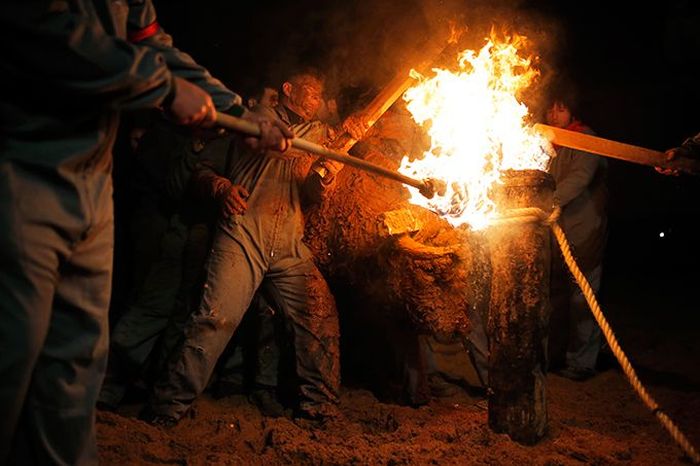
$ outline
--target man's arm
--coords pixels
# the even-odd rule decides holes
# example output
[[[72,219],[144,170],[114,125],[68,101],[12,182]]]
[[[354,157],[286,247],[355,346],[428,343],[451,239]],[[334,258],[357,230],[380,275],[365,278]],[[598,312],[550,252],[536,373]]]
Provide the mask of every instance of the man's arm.
[[[215,78],[202,66],[196,63],[192,57],[173,46],[172,37],[163,30],[158,23],[155,9],[150,0],[129,0],[129,16],[127,26],[127,32],[129,41],[140,46],[145,46],[162,54],[168,67],[173,74],[197,85],[210,95],[218,111],[225,111],[235,104],[242,105],[241,97],[226,87],[222,82]]]
[[[190,187],[195,197],[205,204],[215,203],[218,207],[220,215],[225,218],[235,214],[242,215],[247,209],[247,200],[249,193],[242,185],[233,185],[226,175],[228,157],[232,156],[231,152],[236,150],[236,142],[234,136],[227,136],[208,141],[199,156],[190,180]]]
[[[4,54],[0,69],[5,77],[9,77],[15,82],[26,82],[43,93],[57,93],[79,99],[94,99],[106,106],[120,109],[155,107],[161,105],[172,89],[172,76],[161,53],[151,48],[135,46],[106,32],[99,18],[109,12],[98,12],[92,2],[81,0],[66,2],[32,2],[24,0],[3,0],[0,4],[0,40],[4,45]]]
[[[574,150],[572,157],[572,162],[569,167],[569,171],[563,179],[557,182],[555,194],[560,206],[564,207],[586,190],[592,181],[600,164],[599,157],[582,151]]]

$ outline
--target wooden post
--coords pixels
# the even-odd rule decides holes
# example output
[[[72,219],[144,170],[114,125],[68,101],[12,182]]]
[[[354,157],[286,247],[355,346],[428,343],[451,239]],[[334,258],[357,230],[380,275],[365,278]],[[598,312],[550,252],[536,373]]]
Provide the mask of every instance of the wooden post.
[[[508,434],[513,440],[525,444],[534,444],[545,435],[547,424],[547,413],[544,369],[549,308],[550,236],[549,227],[539,222],[498,224],[487,231],[490,246],[492,271],[491,300],[487,327],[489,338],[489,383],[492,393],[489,398],[488,424],[494,431]],[[553,201],[554,182],[550,175],[539,171],[508,171],[497,194],[497,204],[501,210],[535,207],[551,212]]]

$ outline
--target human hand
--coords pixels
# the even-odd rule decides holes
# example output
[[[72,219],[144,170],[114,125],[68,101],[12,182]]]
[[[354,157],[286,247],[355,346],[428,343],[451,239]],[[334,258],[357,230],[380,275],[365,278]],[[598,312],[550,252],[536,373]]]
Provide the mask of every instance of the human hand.
[[[277,118],[273,118],[253,112],[246,111],[242,117],[247,120],[257,123],[260,129],[261,133],[260,137],[253,137],[245,138],[245,142],[254,150],[258,152],[263,152],[269,149],[277,151],[284,152],[291,146],[291,141],[294,137],[294,134],[286,124]]]
[[[323,167],[327,169],[330,174],[334,176],[338,174],[343,168],[344,164],[340,162],[328,159],[323,159],[320,163]]]
[[[178,124],[187,125],[213,126],[216,118],[216,110],[210,96],[203,90],[199,87],[182,78],[174,77],[173,82],[175,96],[168,110]]]
[[[343,121],[342,126],[343,130],[347,132],[352,138],[356,140],[360,140],[364,135],[370,126],[365,122],[364,118],[361,114],[357,113],[349,116]]]
[[[228,187],[222,190],[218,197],[220,207],[221,211],[224,216],[241,215],[245,213],[247,209],[247,204],[246,200],[249,196],[249,193],[243,186],[230,184]]]
[[[319,176],[321,181],[324,185],[328,185],[334,180],[336,175],[340,172],[344,166],[342,163],[335,161],[323,158],[319,158],[313,163],[312,170],[316,172]]]
[[[679,169],[667,168],[657,166],[655,169],[658,173],[669,176],[679,176],[681,172]],[[670,162],[680,157],[680,148],[673,148],[668,150],[664,152],[666,162]]]

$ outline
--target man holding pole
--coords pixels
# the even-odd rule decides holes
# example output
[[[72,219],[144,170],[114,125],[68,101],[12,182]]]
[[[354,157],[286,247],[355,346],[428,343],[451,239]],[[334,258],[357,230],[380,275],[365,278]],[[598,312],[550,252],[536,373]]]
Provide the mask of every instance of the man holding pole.
[[[606,160],[595,155],[567,147],[555,146],[557,154],[552,160],[549,169],[556,183],[555,197],[562,208],[560,222],[571,245],[578,264],[595,293],[601,288],[603,254],[607,238],[607,211]],[[583,295],[571,278],[560,254],[553,254],[551,299],[552,305],[550,340],[550,354],[554,365],[558,364],[559,349],[565,349],[565,366],[558,374],[577,381],[588,379],[595,374],[595,368],[602,341],[602,333],[590,311]],[[571,131],[592,134],[591,130],[575,117],[575,92],[569,83],[560,83],[551,90],[550,103],[546,116],[548,124]],[[568,329],[557,326],[557,322],[568,322]]]
[[[6,82],[0,97],[0,126],[3,134],[0,150],[0,278],[0,414],[0,464],[97,464],[94,422],[96,397],[104,374],[108,347],[107,314],[111,285],[113,234],[111,155],[121,110],[160,108],[169,111],[174,120],[185,125],[211,124],[216,114],[212,97],[222,107],[231,105],[237,97],[227,89],[210,97],[198,84],[212,77],[189,57],[173,49],[157,24],[150,0],[111,1],[33,2],[6,0],[0,3],[0,39],[5,46],[0,69]],[[281,147],[285,138],[279,130],[265,124],[266,137],[257,146]]]
[[[317,161],[308,173],[303,173],[305,153],[293,149],[283,153],[269,150],[263,157],[242,147],[236,138],[232,138],[228,152],[218,151],[227,161],[209,162],[198,174],[198,185],[225,208],[217,226],[207,266],[207,274],[202,303],[186,325],[185,339],[173,355],[164,377],[156,382],[150,405],[143,414],[144,418],[155,425],[174,426],[206,387],[215,365],[264,279],[270,283],[270,291],[282,308],[294,347],[300,396],[299,416],[318,420],[336,416],[339,382],[339,327],[336,313],[309,306],[308,281],[311,274],[317,274],[310,252],[302,241],[303,229],[302,201],[325,191],[331,186],[336,167],[328,162]],[[330,137],[328,126],[314,119],[321,102],[324,81],[315,70],[305,70],[292,75],[282,86],[281,104],[274,109],[267,109],[270,118],[277,118],[291,125],[297,135],[319,143],[326,143]],[[344,128],[353,132],[352,137],[361,137],[362,127],[357,117],[347,121]],[[310,187],[314,187],[311,197],[307,196]]]

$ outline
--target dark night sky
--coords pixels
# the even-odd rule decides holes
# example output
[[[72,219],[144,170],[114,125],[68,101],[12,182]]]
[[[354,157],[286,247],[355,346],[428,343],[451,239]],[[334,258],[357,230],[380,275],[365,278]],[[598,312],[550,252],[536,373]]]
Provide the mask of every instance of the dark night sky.
[[[359,1],[319,0],[234,2],[223,0],[170,0],[157,2],[161,23],[174,37],[176,46],[190,53],[230,87],[243,94],[256,80],[274,79],[279,70],[297,63],[312,63],[330,71],[342,85],[369,78],[380,82],[427,34],[449,15],[460,14],[477,46],[492,25],[527,35],[542,45],[539,52],[544,66],[564,71],[574,77],[581,91],[582,117],[600,136],[661,151],[700,131],[698,74],[700,67],[700,2],[675,0],[651,1],[652,5],[640,6],[639,2],[531,0],[472,1],[452,0],[363,0]],[[689,225],[699,220],[700,179],[688,176],[677,178],[658,175],[650,168],[623,162],[610,161],[611,227],[610,259],[673,268],[698,261],[697,230]],[[660,230],[667,233],[663,240],[658,237]]]

